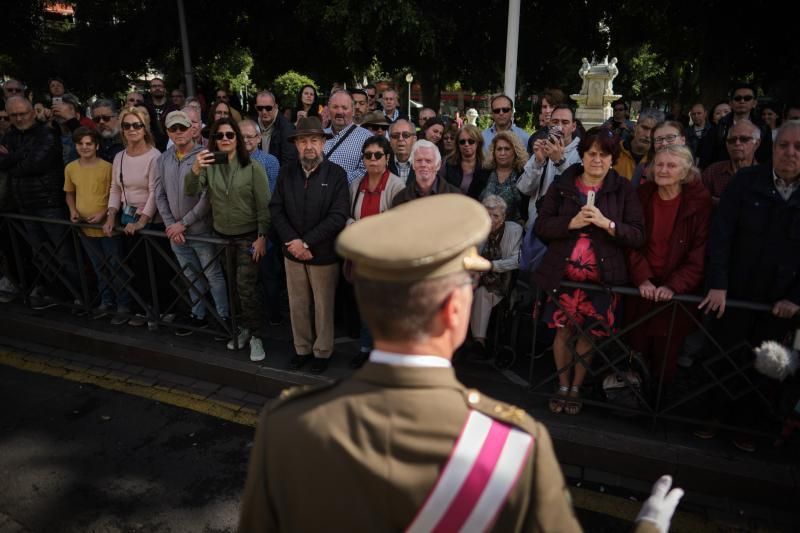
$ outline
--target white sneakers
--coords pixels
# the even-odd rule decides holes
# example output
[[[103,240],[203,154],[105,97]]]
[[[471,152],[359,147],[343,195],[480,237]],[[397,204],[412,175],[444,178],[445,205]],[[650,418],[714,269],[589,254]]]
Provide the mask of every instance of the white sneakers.
[[[9,303],[15,299],[19,295],[19,291],[15,284],[7,277],[3,277],[0,281],[0,303]]]
[[[238,349],[244,348],[247,344],[251,337],[250,331],[246,328],[239,327],[237,337],[238,345]],[[234,344],[234,339],[230,339],[227,344],[227,348],[230,350],[234,350],[237,349]]]
[[[252,337],[250,340],[250,360],[254,362],[258,362],[264,360],[266,355],[263,346],[261,339],[257,337]]]

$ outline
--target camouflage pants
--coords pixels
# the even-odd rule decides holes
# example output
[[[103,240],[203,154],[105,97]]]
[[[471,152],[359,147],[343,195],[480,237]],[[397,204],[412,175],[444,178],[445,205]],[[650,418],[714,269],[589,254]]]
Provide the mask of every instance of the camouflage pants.
[[[249,237],[236,240],[235,261],[235,272],[228,272],[229,282],[234,283],[240,304],[241,314],[239,320],[239,325],[250,330],[252,335],[259,337],[262,326],[263,318],[262,291],[259,285],[258,264],[252,260],[252,256],[248,249],[256,238],[255,234]]]

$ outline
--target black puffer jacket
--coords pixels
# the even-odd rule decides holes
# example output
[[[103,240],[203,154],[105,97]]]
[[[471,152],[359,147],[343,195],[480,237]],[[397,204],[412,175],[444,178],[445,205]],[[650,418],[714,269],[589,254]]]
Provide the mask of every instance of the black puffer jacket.
[[[339,260],[334,247],[335,239],[345,226],[349,211],[349,191],[346,173],[340,166],[325,160],[318,167],[307,179],[299,162],[282,165],[278,178],[275,190],[270,202],[270,210],[272,227],[277,234],[278,243],[274,242],[274,235],[270,235],[274,243],[281,245],[285,257],[290,260],[300,262],[289,252],[284,244],[296,239],[302,239],[308,246],[314,258],[305,263],[316,265],[333,264]]]
[[[32,210],[65,206],[65,196],[63,191],[64,177],[64,167],[62,157],[62,147],[59,133],[44,123],[36,121],[33,126],[24,131],[12,126],[3,139],[3,145],[8,151],[8,155],[0,155],[0,170],[6,171],[10,179],[12,195],[20,211],[24,212]]]

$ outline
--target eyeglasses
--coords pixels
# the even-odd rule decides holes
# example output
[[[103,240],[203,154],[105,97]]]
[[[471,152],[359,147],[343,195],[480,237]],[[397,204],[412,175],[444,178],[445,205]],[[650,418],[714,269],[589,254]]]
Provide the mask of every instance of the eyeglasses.
[[[127,122],[122,122],[121,126],[123,130],[128,130],[132,129],[136,130],[140,130],[144,128],[144,124],[141,122],[133,122],[135,123]]]
[[[182,124],[175,124],[167,128],[169,132],[173,133],[180,132],[184,132],[190,129],[186,126]]]
[[[252,140],[261,139],[261,135],[260,134],[246,135],[243,134],[243,138],[248,140]]]
[[[236,136],[235,132],[231,131],[221,132],[217,131],[219,132],[215,132],[212,136],[212,139],[219,141],[225,138],[229,140],[232,140],[236,138]]]
[[[261,112],[266,111],[266,112],[270,112],[276,107],[272,105],[257,106],[259,105],[255,106],[257,111]]]
[[[32,112],[30,111],[23,111],[25,112],[9,113],[8,112],[8,116],[12,119],[21,119],[27,116]]]
[[[385,155],[385,153],[383,152],[364,152],[362,157],[366,160],[378,160],[382,159]]]
[[[733,101],[739,102],[743,101],[748,102],[753,100],[755,96],[751,95],[737,95],[733,97]]]
[[[471,139],[460,139],[458,140],[458,144],[463,146],[464,145],[468,145],[466,144],[472,145],[476,144],[476,140],[469,138]]]
[[[501,108],[493,108],[492,111],[495,114],[508,113],[512,110],[511,109],[510,107],[505,107]]]
[[[110,122],[116,116],[112,115],[98,115],[92,117],[93,123],[94,121],[97,125],[98,124],[102,121],[103,122]]]
[[[144,101],[142,100],[129,99],[128,102],[130,104],[133,106],[140,106],[144,104]]]
[[[394,140],[398,140],[402,137],[404,139],[408,139],[415,136],[415,134],[411,132],[396,132],[390,134],[390,138]]]
[[[13,92],[22,93],[23,91],[23,89],[22,88],[14,87],[4,87],[4,90],[7,92]]]
[[[654,144],[662,144],[666,143],[668,144],[672,143],[678,138],[678,134],[671,134],[660,137],[658,137],[654,138]]]
[[[388,128],[387,126],[381,125],[376,125],[370,124],[366,126],[371,130],[379,130],[385,132]]]
[[[730,145],[735,145],[737,142],[743,144],[747,144],[755,139],[751,136],[731,136],[726,139],[726,143]]]

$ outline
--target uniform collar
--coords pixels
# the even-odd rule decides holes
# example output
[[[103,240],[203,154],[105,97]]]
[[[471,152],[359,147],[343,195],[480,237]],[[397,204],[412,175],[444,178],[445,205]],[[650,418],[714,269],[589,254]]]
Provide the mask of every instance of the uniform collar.
[[[452,366],[451,362],[443,357],[431,355],[420,355],[400,354],[376,350],[372,350],[369,360],[374,363],[418,368],[422,367],[427,368],[448,368]]]
[[[370,383],[389,388],[448,388],[456,390],[466,389],[456,378],[454,370],[451,366],[447,367],[413,366],[404,366],[380,363],[369,360],[363,367],[354,374],[352,379]]]

